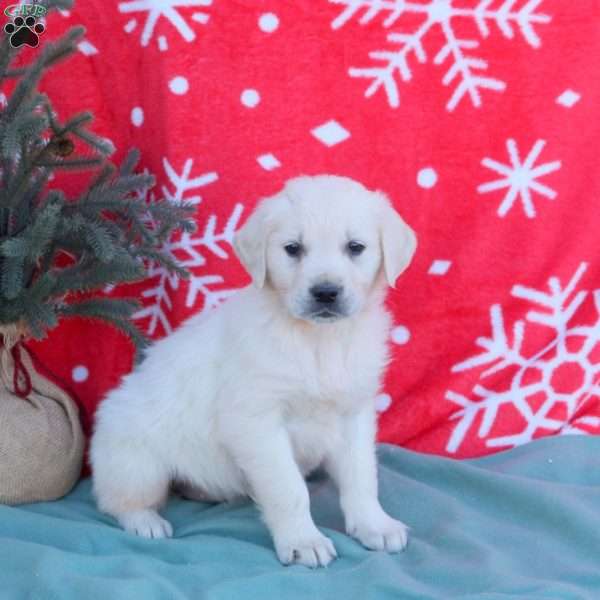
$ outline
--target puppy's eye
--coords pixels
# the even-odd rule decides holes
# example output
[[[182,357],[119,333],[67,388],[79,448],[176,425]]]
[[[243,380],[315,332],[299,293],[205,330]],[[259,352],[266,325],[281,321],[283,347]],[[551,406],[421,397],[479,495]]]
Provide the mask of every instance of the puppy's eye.
[[[365,249],[367,247],[363,244],[359,242],[355,241],[350,241],[347,246],[348,252],[349,252],[351,256],[356,256],[360,255]]]
[[[292,242],[285,245],[284,249],[287,254],[292,257],[297,257],[301,254],[302,250],[302,245],[296,242]]]

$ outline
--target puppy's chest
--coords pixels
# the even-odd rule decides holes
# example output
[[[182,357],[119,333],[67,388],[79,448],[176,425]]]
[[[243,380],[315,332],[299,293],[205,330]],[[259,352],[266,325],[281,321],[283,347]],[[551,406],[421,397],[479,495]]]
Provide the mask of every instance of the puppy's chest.
[[[298,356],[294,366],[296,384],[288,400],[288,409],[293,416],[300,418],[324,417],[328,414],[332,416],[353,412],[366,402],[370,401],[372,396],[377,390],[382,366],[375,356],[360,357],[360,353],[332,343],[320,346],[313,352]]]
[[[321,415],[320,420],[293,419],[287,422],[286,427],[291,443],[296,461],[303,474],[307,474],[321,464],[325,456],[332,450],[340,446],[343,438],[343,431],[342,418],[336,415]]]
[[[303,374],[298,380],[298,386],[287,400],[285,410],[285,424],[291,440],[296,461],[305,475],[318,466],[329,452],[339,446],[343,436],[345,417],[359,410],[366,404],[372,401],[377,388],[377,369],[368,369],[365,364],[355,365],[345,357],[333,354],[315,364],[304,364],[300,370]]]

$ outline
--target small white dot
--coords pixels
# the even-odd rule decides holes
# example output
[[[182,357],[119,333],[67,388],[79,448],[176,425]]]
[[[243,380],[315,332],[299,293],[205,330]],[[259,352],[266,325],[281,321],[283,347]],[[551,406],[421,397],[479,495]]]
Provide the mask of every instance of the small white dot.
[[[421,169],[418,173],[417,178],[417,182],[420,187],[428,189],[433,187],[437,181],[437,174],[435,170],[430,167]]]
[[[174,94],[181,95],[185,94],[189,89],[189,85],[188,81],[185,77],[179,76],[175,76],[169,83],[169,88]]]
[[[392,400],[391,395],[383,393],[376,396],[375,401],[376,412],[383,412],[387,410],[391,406]]]
[[[74,367],[72,371],[72,377],[75,382],[82,382],[88,380],[89,372],[86,366],[81,365],[77,365],[79,366]]]
[[[108,151],[109,155],[114,153],[116,149],[116,147],[114,143],[111,139],[107,138],[100,138],[102,141],[106,143],[108,147]]]
[[[411,335],[409,330],[404,326],[397,326],[392,330],[391,334],[391,338],[393,342],[400,345],[405,344],[410,340]]]
[[[240,98],[243,105],[249,108],[254,108],[259,104],[260,100],[260,94],[254,89],[245,89],[242,93]]]
[[[279,25],[279,18],[273,13],[265,13],[260,16],[259,21],[259,27],[262,31],[267,33],[271,33],[277,29]]]
[[[131,120],[134,126],[139,127],[143,124],[144,120],[144,113],[142,107],[134,107],[131,112]]]

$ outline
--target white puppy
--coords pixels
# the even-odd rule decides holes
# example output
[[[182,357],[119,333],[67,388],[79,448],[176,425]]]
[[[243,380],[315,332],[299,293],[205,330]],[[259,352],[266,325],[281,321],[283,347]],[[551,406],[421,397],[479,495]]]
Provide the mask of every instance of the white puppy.
[[[94,490],[100,509],[116,517],[124,529],[146,537],[172,536],[172,527],[156,511],[166,500],[170,482],[183,482],[192,496],[217,502],[244,495],[252,497],[260,507],[282,564],[327,565],[336,555],[333,543],[318,530],[311,516],[305,475],[322,464],[338,486],[347,532],[371,550],[400,551],[407,542],[406,526],[386,514],[378,501],[375,446],[376,420],[374,401],[387,360],[387,342],[391,320],[383,305],[386,289],[409,264],[416,246],[415,235],[380,192],[371,192],[350,179],[326,175],[292,179],[277,196],[263,200],[235,237],[234,248],[254,281],[216,310],[189,318],[175,333],[150,347],[146,360],[100,404],[90,451]]]

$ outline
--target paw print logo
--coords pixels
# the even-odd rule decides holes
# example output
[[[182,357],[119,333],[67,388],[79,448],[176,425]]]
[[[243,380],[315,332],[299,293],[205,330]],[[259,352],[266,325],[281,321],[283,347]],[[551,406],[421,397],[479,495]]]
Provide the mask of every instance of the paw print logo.
[[[37,21],[36,17],[30,15],[25,18],[18,16],[14,18],[13,22],[8,23],[3,27],[6,34],[10,35],[10,43],[13,48],[17,48],[26,45],[36,48],[39,43],[39,37],[45,30],[45,26]]]

